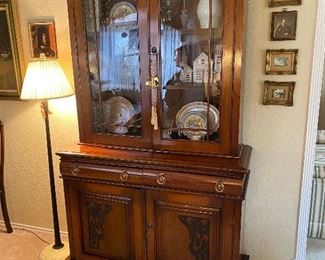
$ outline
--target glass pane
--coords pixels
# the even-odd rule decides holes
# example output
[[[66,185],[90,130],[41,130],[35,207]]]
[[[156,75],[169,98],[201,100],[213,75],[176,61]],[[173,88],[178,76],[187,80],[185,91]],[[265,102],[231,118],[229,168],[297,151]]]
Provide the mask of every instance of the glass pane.
[[[196,141],[218,141],[219,115],[219,99],[221,91],[222,30],[223,12],[223,0],[163,0],[160,2],[161,52],[162,104],[162,133],[164,139],[180,139]]]
[[[86,25],[89,69],[92,98],[92,108],[93,130],[98,133],[124,135],[141,136],[141,106],[140,83],[139,48],[137,16],[136,3],[124,1],[90,0],[84,0],[84,8],[86,19]]]

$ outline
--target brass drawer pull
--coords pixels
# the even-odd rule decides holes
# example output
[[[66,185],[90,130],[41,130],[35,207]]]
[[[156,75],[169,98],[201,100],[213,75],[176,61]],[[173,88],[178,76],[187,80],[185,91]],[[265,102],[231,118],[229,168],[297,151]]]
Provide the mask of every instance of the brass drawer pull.
[[[224,192],[225,186],[223,181],[217,181],[215,185],[215,191],[219,193],[220,193]]]
[[[78,166],[73,166],[75,167],[71,168],[71,174],[74,176],[78,176],[80,172],[80,170]]]
[[[126,182],[128,180],[129,176],[128,172],[125,170],[121,173],[120,174],[120,179],[121,181]]]
[[[164,185],[166,182],[166,177],[164,175],[160,175],[156,177],[158,178],[156,180],[159,185]]]

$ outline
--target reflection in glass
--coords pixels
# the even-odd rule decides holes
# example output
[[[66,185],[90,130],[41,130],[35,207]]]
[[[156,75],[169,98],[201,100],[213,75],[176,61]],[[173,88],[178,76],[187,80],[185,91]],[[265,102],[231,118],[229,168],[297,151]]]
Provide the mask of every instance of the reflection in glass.
[[[222,16],[223,0],[162,0],[160,3],[160,19],[161,67],[162,89],[162,130],[163,138],[168,139],[182,139],[196,141],[218,141],[219,137],[218,131],[219,125],[219,100],[221,91],[221,87],[222,31]],[[209,3],[217,10],[213,12],[209,12]],[[203,22],[202,12],[206,13]]]
[[[137,16],[136,6],[134,2],[118,1],[120,2],[93,0],[85,0],[84,3],[87,37],[88,57],[93,108],[93,127],[94,131],[102,133],[112,134],[133,135],[137,136],[141,135],[141,107],[140,84],[139,55],[139,46]]]

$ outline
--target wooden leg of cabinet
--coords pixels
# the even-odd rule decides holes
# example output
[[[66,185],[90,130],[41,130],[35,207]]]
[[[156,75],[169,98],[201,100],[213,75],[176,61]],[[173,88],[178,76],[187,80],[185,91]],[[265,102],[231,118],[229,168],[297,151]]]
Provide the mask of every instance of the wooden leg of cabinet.
[[[241,254],[240,256],[240,260],[249,260],[250,256],[249,258],[249,255]]]

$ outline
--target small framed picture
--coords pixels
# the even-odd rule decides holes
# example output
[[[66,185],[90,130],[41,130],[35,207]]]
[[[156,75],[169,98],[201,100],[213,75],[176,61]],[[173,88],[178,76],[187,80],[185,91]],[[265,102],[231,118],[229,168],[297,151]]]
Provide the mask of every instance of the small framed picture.
[[[269,0],[269,7],[287,6],[292,5],[301,5],[302,3],[302,1],[300,0]]]
[[[280,82],[268,81],[264,81],[264,90],[263,105],[276,105],[293,106],[293,94],[295,86],[295,82]]]
[[[276,50],[267,49],[266,52],[266,57],[265,74],[270,75],[284,75],[282,74],[291,75],[296,74],[297,57],[298,53],[298,49],[274,49]]]
[[[280,12],[272,12],[271,34],[271,40],[273,41],[290,40],[295,40],[296,36],[297,13],[297,12],[298,11],[284,11]]]
[[[30,39],[32,58],[39,58],[41,53],[45,54],[46,57],[57,58],[57,50],[56,39],[55,26],[54,22],[37,22],[33,23],[29,23],[29,29]]]

